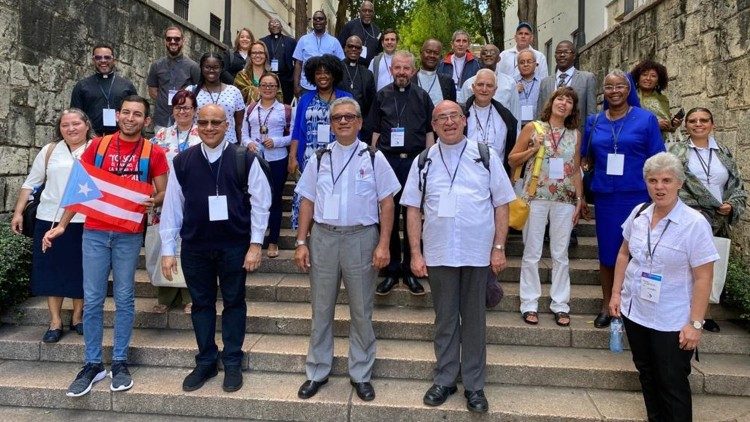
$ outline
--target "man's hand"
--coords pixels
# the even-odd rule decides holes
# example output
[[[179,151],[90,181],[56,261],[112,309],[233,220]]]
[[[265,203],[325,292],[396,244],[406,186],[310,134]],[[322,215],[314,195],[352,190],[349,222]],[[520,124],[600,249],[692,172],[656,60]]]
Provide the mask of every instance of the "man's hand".
[[[247,146],[247,148],[250,152],[255,153],[259,152],[258,151],[258,144],[254,141],[250,141]]]
[[[260,266],[261,260],[261,245],[253,243],[250,246],[246,254],[243,267],[247,272],[251,272],[255,270]]]
[[[611,297],[608,307],[609,307],[609,315],[613,317],[621,317],[620,307],[621,303],[621,293],[613,291]]]
[[[154,199],[153,197],[149,197],[143,201],[142,204],[143,205],[148,209],[151,209],[154,205],[155,204]]]
[[[44,236],[42,240],[42,252],[46,252],[46,250],[52,247],[52,241],[56,238],[60,236],[64,233],[65,229],[59,225],[52,229],[47,231]]]
[[[681,330],[679,336],[679,345],[681,349],[686,350],[693,350],[697,348],[701,340],[702,330],[697,329],[692,326],[692,324],[686,324]]]
[[[504,270],[507,266],[507,260],[504,252],[505,251],[493,248],[492,250],[490,264],[491,264],[491,268],[494,274],[497,275]]]
[[[294,256],[294,260],[299,269],[304,272],[308,272],[310,267],[311,267],[308,247],[305,245],[301,245],[296,248]]]
[[[378,244],[374,251],[373,256],[373,267],[378,270],[379,270],[387,266],[390,260],[390,256],[389,247],[384,245]]]
[[[169,281],[173,281],[173,275],[178,273],[177,261],[175,256],[162,256],[161,263],[162,275]]]
[[[413,275],[418,278],[423,278],[428,277],[427,267],[422,254],[421,253],[417,254],[412,254],[411,265],[410,265]]]
[[[23,215],[20,213],[14,213],[11,222],[11,230],[16,234],[21,234],[23,229]]]

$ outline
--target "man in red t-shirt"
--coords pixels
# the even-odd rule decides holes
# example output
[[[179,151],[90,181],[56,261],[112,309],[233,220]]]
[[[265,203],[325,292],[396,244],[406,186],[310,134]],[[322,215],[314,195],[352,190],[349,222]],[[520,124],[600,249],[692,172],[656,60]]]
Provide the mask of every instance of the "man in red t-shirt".
[[[132,388],[133,381],[127,367],[127,354],[134,321],[134,277],[143,238],[143,223],[137,233],[93,217],[86,217],[82,242],[83,264],[85,365],[67,391],[67,396],[78,397],[88,393],[93,385],[108,375],[102,363],[103,309],[107,292],[109,272],[113,274],[113,288],[115,307],[114,331],[110,390],[123,391]],[[142,159],[144,142],[150,142],[142,137],[141,130],[150,123],[148,102],[140,96],[133,95],[125,98],[116,114],[119,130],[110,139],[96,138],[83,154],[81,161],[96,166],[96,158],[101,142],[108,142],[106,150],[102,152],[100,167],[121,177],[153,183],[155,193],[143,203],[148,208],[161,205],[167,184],[168,163],[163,148],[151,148],[147,161]],[[62,234],[75,213],[66,209],[58,226],[45,233],[43,249],[51,247],[54,239]],[[148,162],[145,180],[139,167]]]

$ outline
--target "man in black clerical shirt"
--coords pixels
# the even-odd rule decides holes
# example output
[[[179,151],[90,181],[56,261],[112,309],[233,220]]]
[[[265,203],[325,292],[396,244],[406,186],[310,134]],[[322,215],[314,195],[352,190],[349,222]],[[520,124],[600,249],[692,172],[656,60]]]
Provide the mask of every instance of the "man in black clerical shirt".
[[[384,153],[403,188],[413,161],[420,152],[434,144],[434,136],[431,123],[433,108],[433,103],[426,91],[410,81],[415,72],[415,59],[412,53],[405,51],[395,51],[391,66],[391,71],[394,81],[377,92],[368,117],[368,132],[372,134],[372,145]],[[424,289],[411,272],[411,257],[406,226],[406,207],[396,205],[394,222],[390,242],[390,262],[384,271],[386,278],[375,288],[378,295],[387,295],[398,282],[400,276],[413,295],[425,295]],[[403,245],[399,237],[399,215],[403,215],[404,227],[404,238]],[[398,204],[401,192],[394,196],[394,202]]]
[[[368,114],[376,93],[374,77],[371,71],[369,71],[365,65],[360,64],[359,60],[362,49],[362,41],[358,36],[354,35],[348,38],[344,47],[345,59],[342,61],[344,65],[344,73],[342,81],[339,83],[338,88],[350,92],[353,96],[355,100],[359,103],[363,116],[367,116]],[[365,139],[370,137],[359,136]]]
[[[362,2],[359,11],[360,17],[352,20],[345,24],[337,38],[341,44],[342,48],[346,48],[346,43],[350,36],[354,35],[358,36],[363,43],[363,48],[360,52],[359,60],[364,66],[368,66],[373,58],[382,51],[382,46],[380,42],[380,30],[373,20],[375,14],[373,2],[366,0]]]
[[[119,109],[120,104],[125,97],[138,94],[132,82],[123,76],[115,74],[115,61],[114,48],[107,44],[97,44],[92,51],[92,61],[95,72],[94,74],[77,82],[71,94],[70,107],[78,108],[84,111],[91,121],[94,132],[100,136],[114,133],[118,129],[114,111]]]
[[[283,102],[290,105],[294,95],[294,64],[293,53],[296,47],[297,42],[292,38],[281,33],[282,27],[281,23],[276,17],[269,20],[268,27],[270,34],[260,39],[266,45],[268,50],[270,70],[278,75],[281,83],[281,87],[283,95]]]

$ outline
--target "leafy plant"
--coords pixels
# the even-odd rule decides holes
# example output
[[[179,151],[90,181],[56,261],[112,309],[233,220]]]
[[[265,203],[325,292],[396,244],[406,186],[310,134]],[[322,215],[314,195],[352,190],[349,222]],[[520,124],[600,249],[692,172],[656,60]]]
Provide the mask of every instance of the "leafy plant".
[[[13,233],[6,221],[0,225],[0,315],[5,313],[28,298],[30,294],[31,250],[32,242],[29,238]]]
[[[750,272],[746,264],[741,260],[733,256],[730,256],[724,290],[724,303],[729,306],[736,308],[740,311],[740,319],[750,322]]]

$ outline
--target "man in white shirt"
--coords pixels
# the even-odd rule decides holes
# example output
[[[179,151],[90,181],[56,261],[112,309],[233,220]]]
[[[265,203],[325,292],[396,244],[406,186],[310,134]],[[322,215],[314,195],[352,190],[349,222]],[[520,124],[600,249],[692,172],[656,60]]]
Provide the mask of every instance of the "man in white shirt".
[[[333,360],[333,325],[335,305],[342,277],[347,291],[350,318],[349,357],[350,381],[361,400],[370,401],[375,398],[375,392],[370,382],[376,351],[375,335],[372,325],[372,317],[377,271],[389,263],[389,245],[394,216],[394,196],[401,188],[398,179],[381,152],[374,152],[356,137],[362,126],[362,114],[357,102],[350,98],[339,98],[330,107],[332,129],[337,141],[312,156],[295,190],[301,197],[298,232],[294,260],[303,272],[310,271],[312,293],[311,301],[313,309],[312,332],[305,366],[307,379],[299,389],[298,396],[304,400],[313,397],[328,380]]]
[[[385,86],[393,82],[393,78],[391,72],[391,67],[393,56],[396,51],[398,46],[399,36],[397,32],[393,29],[387,29],[382,32],[381,44],[383,48],[383,52],[375,56],[369,64],[368,69],[373,73],[376,84],[376,91],[380,91]]]
[[[438,73],[448,76],[453,80],[457,94],[458,102],[462,104],[465,100],[462,94],[461,89],[466,80],[474,76],[480,68],[480,64],[469,50],[470,46],[469,35],[465,30],[460,29],[453,33],[451,45],[452,50],[440,63],[437,69]]]
[[[407,221],[412,255],[411,268],[417,277],[429,277],[435,311],[435,351],[437,362],[432,387],[426,392],[423,401],[426,405],[440,406],[457,390],[456,383],[458,375],[462,377],[468,409],[473,412],[484,413],[488,412],[488,403],[483,391],[486,371],[485,307],[486,283],[490,269],[497,274],[506,267],[505,244],[508,226],[508,204],[516,197],[498,156],[490,148],[488,168],[483,165],[478,143],[467,139],[464,135],[466,120],[459,105],[450,101],[443,101],[434,108],[432,124],[439,138],[437,143],[429,149],[420,170],[420,156],[414,160],[400,203],[408,207]],[[424,234],[421,226],[424,214]],[[424,242],[424,256],[420,243]]]
[[[517,45],[503,51],[500,55],[501,62],[498,67],[498,71],[510,76],[517,80],[519,79],[520,75],[518,68],[517,56],[519,52],[528,49],[534,52],[538,65],[535,74],[540,80],[548,76],[548,66],[546,58],[544,54],[534,49],[531,45],[534,38],[532,25],[526,22],[520,22],[517,27],[514,38]]]
[[[421,49],[420,56],[421,68],[416,72],[412,78],[412,82],[427,92],[432,100],[433,104],[436,104],[443,100],[456,101],[456,87],[452,78],[436,71],[441,58],[442,43],[436,39],[432,38],[424,41]]]
[[[202,142],[178,154],[169,175],[159,231],[162,242],[162,274],[169,281],[178,270],[177,259],[177,238],[181,238],[181,261],[185,279],[193,303],[191,317],[198,346],[195,369],[183,380],[183,391],[193,391],[202,387],[207,380],[217,375],[217,364],[220,355],[215,341],[216,321],[217,277],[222,296],[222,338],[224,347],[221,356],[225,373],[223,388],[226,392],[238,391],[242,386],[241,362],[244,354],[242,348],[245,336],[247,307],[245,299],[246,274],[257,269],[261,260],[261,247],[267,226],[272,198],[270,185],[263,160],[243,148],[244,170],[238,163],[238,147],[225,141],[225,136],[228,126],[224,109],[220,105],[210,104],[199,109],[197,120],[198,132]],[[246,171],[247,175],[236,175],[240,171]]]

